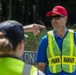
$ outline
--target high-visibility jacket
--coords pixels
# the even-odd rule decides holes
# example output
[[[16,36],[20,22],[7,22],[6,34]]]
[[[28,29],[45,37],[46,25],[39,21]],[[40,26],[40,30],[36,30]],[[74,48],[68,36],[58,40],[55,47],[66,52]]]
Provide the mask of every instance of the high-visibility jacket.
[[[67,34],[63,40],[62,47],[62,53],[60,50],[57,44],[53,34],[53,31],[49,31],[48,34],[48,42],[47,53],[48,65],[50,72],[55,73],[61,72],[62,70],[68,73],[71,73],[75,71],[76,65],[76,50],[74,42],[74,31],[73,30],[69,30]]]
[[[36,67],[26,64],[22,61],[20,59],[16,59],[11,57],[0,57],[0,75],[38,75],[38,71]]]

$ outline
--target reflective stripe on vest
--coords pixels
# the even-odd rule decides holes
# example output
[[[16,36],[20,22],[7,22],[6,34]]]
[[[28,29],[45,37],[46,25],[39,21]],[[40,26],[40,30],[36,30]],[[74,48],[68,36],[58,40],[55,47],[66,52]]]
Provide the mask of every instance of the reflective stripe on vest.
[[[48,34],[48,43],[47,52],[48,64],[49,68],[52,73],[57,73],[62,71],[63,70],[66,72],[71,73],[75,71],[75,58],[76,54],[75,49],[74,38],[74,34],[73,30],[69,30],[68,34],[66,36],[63,41],[62,48],[62,54],[56,42],[52,31],[49,31]]]
[[[25,64],[24,67],[22,75],[38,75],[38,69],[34,66],[27,64]]]

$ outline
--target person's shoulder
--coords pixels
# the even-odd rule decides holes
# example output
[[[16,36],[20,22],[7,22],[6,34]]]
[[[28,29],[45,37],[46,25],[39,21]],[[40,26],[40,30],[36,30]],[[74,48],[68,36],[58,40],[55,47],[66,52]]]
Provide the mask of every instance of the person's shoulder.
[[[41,38],[43,39],[47,39],[47,33],[46,35]]]
[[[46,42],[47,42],[48,38],[47,33],[46,35],[42,37],[41,41]]]
[[[76,32],[74,32],[74,36],[76,39]]]
[[[47,46],[48,42],[48,39],[46,34],[45,37],[44,35],[40,41],[40,46],[45,46],[43,45]]]

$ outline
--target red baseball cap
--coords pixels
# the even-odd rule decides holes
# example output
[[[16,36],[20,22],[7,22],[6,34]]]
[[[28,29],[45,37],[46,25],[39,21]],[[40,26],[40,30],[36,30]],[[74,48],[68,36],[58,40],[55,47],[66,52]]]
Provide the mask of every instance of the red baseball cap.
[[[55,6],[52,10],[52,11],[47,12],[46,16],[49,17],[53,14],[51,13],[54,13],[58,15],[68,16],[66,9],[62,6]]]

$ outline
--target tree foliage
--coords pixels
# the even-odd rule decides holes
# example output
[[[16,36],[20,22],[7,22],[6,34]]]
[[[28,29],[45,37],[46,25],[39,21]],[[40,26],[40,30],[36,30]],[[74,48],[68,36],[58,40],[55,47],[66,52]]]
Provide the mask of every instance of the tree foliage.
[[[0,21],[9,20],[7,19],[12,19],[22,22],[23,24],[27,24],[35,22],[38,23],[42,21],[47,27],[50,25],[50,18],[49,20],[46,16],[46,13],[51,10],[52,10],[52,8],[56,5],[60,5],[64,6],[67,10],[69,14],[68,13],[69,17],[69,20],[68,18],[69,24],[75,24],[76,22],[75,18],[76,16],[76,7],[75,9],[76,5],[75,0],[0,0]]]

